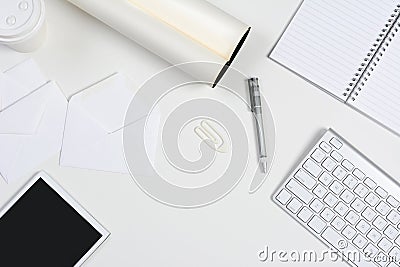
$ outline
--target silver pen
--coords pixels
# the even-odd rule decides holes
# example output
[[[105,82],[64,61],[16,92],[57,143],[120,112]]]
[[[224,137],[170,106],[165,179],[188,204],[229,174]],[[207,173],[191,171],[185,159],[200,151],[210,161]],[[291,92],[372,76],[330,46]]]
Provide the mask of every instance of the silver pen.
[[[258,150],[261,170],[265,173],[267,173],[267,155],[265,137],[263,121],[261,102],[261,97],[259,85],[258,78],[250,78],[248,81],[250,96],[251,111],[253,112],[255,119],[258,142]]]

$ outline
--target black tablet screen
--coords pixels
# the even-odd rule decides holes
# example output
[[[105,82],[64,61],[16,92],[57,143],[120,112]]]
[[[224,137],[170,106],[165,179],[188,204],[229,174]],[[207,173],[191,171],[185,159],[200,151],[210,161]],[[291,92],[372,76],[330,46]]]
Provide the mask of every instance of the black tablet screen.
[[[38,179],[26,192],[0,219],[0,266],[14,267],[31,266],[51,267],[66,266],[74,266],[102,236],[99,232],[76,211],[54,190],[42,179]]]

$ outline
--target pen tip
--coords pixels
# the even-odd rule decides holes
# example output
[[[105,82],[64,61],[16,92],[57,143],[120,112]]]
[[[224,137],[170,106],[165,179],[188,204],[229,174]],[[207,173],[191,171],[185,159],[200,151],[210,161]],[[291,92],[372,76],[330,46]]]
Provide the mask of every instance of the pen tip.
[[[261,169],[263,173],[267,173],[268,169],[267,163],[268,162],[265,161],[261,162]]]

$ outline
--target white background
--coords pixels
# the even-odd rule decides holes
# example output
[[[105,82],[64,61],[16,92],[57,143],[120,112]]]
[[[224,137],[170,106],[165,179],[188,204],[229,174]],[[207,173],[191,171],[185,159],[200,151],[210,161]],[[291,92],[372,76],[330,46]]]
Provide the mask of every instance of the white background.
[[[325,128],[332,127],[377,164],[396,179],[400,179],[399,157],[400,138],[273,62],[266,57],[296,9],[301,0],[258,0],[244,1],[210,0],[216,5],[252,26],[253,30],[235,65],[241,72],[259,77],[275,118],[276,128],[276,158],[268,180],[256,194],[251,195],[247,192],[251,177],[246,177],[225,199],[204,208],[189,210],[176,209],[160,204],[143,193],[136,185],[131,176],[59,167],[57,155],[38,168],[46,171],[52,176],[82,205],[111,232],[111,236],[87,262],[85,266],[284,266],[278,263],[262,263],[257,259],[258,252],[266,246],[276,250],[324,250],[324,246],[316,239],[271,202],[270,196],[294,166],[306,149]],[[19,54],[5,47],[0,47],[0,69],[4,70],[32,56],[50,79],[57,81],[67,97],[110,74],[119,71],[127,75],[139,85],[152,75],[168,66],[165,62],[63,0],[47,0],[48,40],[40,50],[30,55]],[[34,173],[33,171],[17,183],[10,185],[0,182],[0,204],[4,204]],[[325,262],[322,266],[347,266],[343,263]],[[309,263],[296,263],[292,266],[314,266]]]

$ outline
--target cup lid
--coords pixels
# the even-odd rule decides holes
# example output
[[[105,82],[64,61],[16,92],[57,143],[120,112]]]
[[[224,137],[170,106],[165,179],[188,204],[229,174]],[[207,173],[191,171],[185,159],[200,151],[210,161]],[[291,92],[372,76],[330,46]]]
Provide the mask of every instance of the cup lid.
[[[0,42],[13,42],[21,40],[25,38],[32,33],[43,20],[44,16],[44,4],[43,0],[2,0],[0,3]]]

